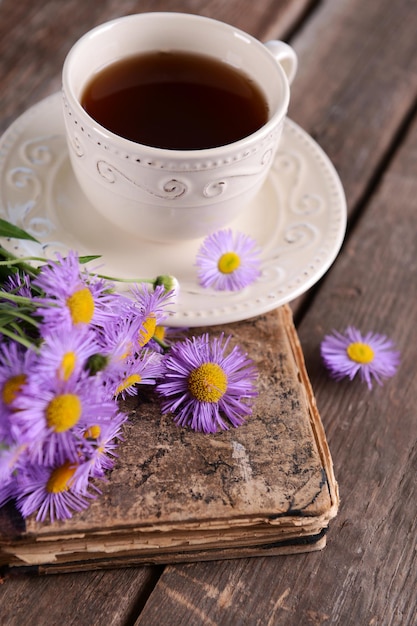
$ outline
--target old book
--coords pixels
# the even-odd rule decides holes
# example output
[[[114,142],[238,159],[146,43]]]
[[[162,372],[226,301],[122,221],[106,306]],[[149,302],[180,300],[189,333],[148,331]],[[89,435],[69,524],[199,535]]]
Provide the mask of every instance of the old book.
[[[259,393],[252,416],[239,428],[208,435],[177,427],[170,416],[162,416],[158,400],[150,393],[125,403],[130,416],[117,464],[103,488],[103,494],[85,511],[64,522],[39,524],[34,518],[20,519],[10,505],[0,510],[0,565],[7,568],[33,568],[42,573],[83,570],[152,563],[165,563],[293,553],[324,548],[329,521],[337,514],[339,498],[330,453],[305,367],[302,352],[288,305],[268,314],[220,328],[198,329],[194,332],[209,331],[212,336],[225,330],[257,364],[259,371]]]

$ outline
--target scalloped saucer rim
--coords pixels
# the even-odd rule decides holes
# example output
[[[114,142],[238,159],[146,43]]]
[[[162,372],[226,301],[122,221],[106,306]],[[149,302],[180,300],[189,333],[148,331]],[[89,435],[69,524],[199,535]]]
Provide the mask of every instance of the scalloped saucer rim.
[[[55,93],[33,106],[16,119],[0,139],[0,216],[29,231],[40,241],[41,245],[19,240],[3,240],[1,244],[18,255],[42,255],[52,259],[57,251],[64,254],[71,248],[82,254],[101,254],[103,259],[94,262],[93,268],[100,266],[100,272],[120,278],[151,277],[161,274],[174,274],[179,281],[180,288],[175,312],[168,322],[173,326],[203,326],[235,322],[265,313],[291,301],[312,287],[327,271],[339,252],[345,233],[347,216],[345,195],[338,174],[326,154],[310,136],[293,121],[286,118],[281,142],[268,178],[256,197],[230,227],[247,233],[256,239],[262,250],[260,280],[239,292],[220,292],[200,287],[196,280],[195,255],[203,239],[167,244],[147,241],[104,221],[90,204],[80,189],[72,172],[66,145],[60,93]],[[127,290],[126,283],[117,283],[117,288]]]

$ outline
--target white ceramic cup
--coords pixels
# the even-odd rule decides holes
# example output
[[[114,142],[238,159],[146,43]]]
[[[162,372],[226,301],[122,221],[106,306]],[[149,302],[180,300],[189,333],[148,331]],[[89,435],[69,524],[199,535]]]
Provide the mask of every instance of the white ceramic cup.
[[[290,98],[290,84],[297,70],[297,57],[292,48],[282,41],[272,41],[265,44],[232,26],[213,19],[189,14],[156,12],[131,15],[102,24],[81,37],[69,51],[63,67],[63,102],[66,132],[72,168],[83,191],[97,212],[120,228],[136,233],[138,237],[160,241],[175,241],[203,237],[228,224],[240,214],[257,192],[266,178],[279,142]],[[256,82],[266,98],[269,114],[268,122],[253,134],[228,145],[198,150],[170,150],[143,145],[114,134],[92,119],[80,104],[84,88],[94,74],[115,61],[144,52],[161,50],[189,52],[211,56],[240,70]]]

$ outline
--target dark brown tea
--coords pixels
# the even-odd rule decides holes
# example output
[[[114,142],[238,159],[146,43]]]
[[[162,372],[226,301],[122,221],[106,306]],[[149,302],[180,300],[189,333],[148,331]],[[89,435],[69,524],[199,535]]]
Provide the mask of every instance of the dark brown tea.
[[[90,116],[103,126],[118,135],[142,144],[162,148],[182,150],[211,148],[231,143],[249,135],[261,127],[268,120],[268,108],[265,97],[258,86],[248,77],[227,64],[208,57],[184,52],[152,52],[128,58],[110,65],[97,73],[86,87],[82,96],[81,103]]]

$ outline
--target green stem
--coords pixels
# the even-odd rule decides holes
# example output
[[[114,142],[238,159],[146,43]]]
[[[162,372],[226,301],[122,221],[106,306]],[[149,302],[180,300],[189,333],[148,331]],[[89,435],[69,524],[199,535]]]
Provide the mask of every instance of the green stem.
[[[39,328],[39,322],[34,318],[30,314],[31,312],[29,311],[29,315],[15,307],[2,312],[2,314],[0,317],[0,329],[3,323],[1,317],[8,317],[11,319],[8,321],[6,321],[5,326],[13,320],[18,319],[26,322],[34,327]]]
[[[29,349],[34,350],[36,350],[36,346],[29,340],[25,337],[12,332],[4,328],[0,328],[0,334],[1,334],[7,337]]]
[[[4,261],[0,261],[0,266],[20,265],[26,265],[26,261],[39,261],[44,263],[48,263],[46,259],[42,257],[37,257],[33,256],[18,258],[13,255],[11,255],[8,259]],[[32,266],[30,266],[33,270]]]
[[[167,352],[169,349],[169,345],[165,343],[165,342],[155,336],[155,335],[151,338],[165,351],[163,352]]]
[[[155,281],[155,279],[132,278],[125,278],[106,276],[108,275],[97,274],[98,277],[111,282],[132,283],[146,283],[153,284]]]
[[[98,275],[99,277],[111,282],[134,283],[147,283],[153,285],[154,290],[158,286],[163,286],[166,291],[171,291],[176,286],[177,282],[174,276],[170,275],[160,275],[155,278],[150,279],[148,278],[120,278],[112,277],[104,275]]]
[[[25,296],[21,296],[14,294],[10,292],[2,291],[0,291],[0,300],[6,300],[19,304],[33,305],[33,301],[32,299]]]
[[[1,246],[0,247],[0,258],[5,259],[2,261],[0,261],[0,266],[4,266],[9,267],[12,265],[16,265],[20,269],[33,278],[37,276],[39,272],[39,270],[24,262],[27,260],[35,260],[44,261],[46,260],[38,257],[27,257],[20,259],[11,253]]]

